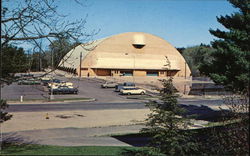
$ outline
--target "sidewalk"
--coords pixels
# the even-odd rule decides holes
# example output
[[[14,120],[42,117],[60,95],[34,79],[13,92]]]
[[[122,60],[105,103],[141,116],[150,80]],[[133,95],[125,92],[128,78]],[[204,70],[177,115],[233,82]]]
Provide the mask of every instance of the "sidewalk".
[[[139,125],[127,125],[125,126],[110,126],[106,127],[84,128],[60,128],[54,129],[36,130],[22,131],[18,132],[6,133],[3,135],[4,139],[8,139],[9,141],[14,140],[21,140],[23,144],[24,143],[41,144],[45,145],[68,146],[132,146],[128,144],[110,136],[112,134],[136,133],[137,133],[145,126]]]

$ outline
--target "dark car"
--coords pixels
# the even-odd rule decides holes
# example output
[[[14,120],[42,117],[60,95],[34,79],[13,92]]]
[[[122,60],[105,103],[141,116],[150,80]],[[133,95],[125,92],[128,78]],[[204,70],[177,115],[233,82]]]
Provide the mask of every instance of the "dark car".
[[[29,79],[25,80],[20,80],[18,81],[18,85],[40,85],[41,83],[41,81],[36,79]]]
[[[135,85],[135,83],[129,82],[124,82],[126,83],[116,85],[115,90],[116,92],[120,92],[121,88],[122,90],[124,86],[129,86],[134,87]]]
[[[49,91],[50,95],[52,91],[53,93],[54,94],[78,94],[78,89],[76,88],[65,86],[60,86],[57,88],[49,89]]]

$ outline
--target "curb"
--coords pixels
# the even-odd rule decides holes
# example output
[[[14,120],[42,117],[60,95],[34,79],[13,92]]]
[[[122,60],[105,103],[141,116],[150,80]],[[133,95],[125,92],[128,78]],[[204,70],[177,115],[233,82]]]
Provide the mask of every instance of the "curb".
[[[55,103],[59,103],[61,104],[69,102],[92,102],[97,100],[93,98],[89,98],[91,99],[81,100],[70,100],[56,101],[57,100],[53,101],[38,100],[30,101],[26,101],[22,102],[16,101],[18,102],[11,101],[7,101],[7,104],[16,104],[20,105],[25,104],[32,104],[30,105],[35,104],[44,104]]]

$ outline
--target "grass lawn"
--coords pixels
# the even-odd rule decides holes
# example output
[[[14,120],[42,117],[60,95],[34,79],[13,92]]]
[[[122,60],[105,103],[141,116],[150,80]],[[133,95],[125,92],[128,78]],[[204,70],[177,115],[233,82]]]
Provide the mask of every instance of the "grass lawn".
[[[131,147],[111,146],[76,146],[70,147],[60,146],[40,145],[36,145],[32,144],[34,145],[10,145],[3,147],[2,152],[1,150],[1,155],[118,155],[125,150],[138,150],[142,148],[136,147]]]

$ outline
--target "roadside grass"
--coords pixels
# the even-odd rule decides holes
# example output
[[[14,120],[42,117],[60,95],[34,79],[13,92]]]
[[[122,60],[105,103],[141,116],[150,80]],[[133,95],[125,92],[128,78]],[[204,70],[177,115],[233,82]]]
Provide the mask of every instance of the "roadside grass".
[[[13,145],[7,145],[9,146],[3,148],[1,152],[1,155],[119,155],[124,151],[137,151],[143,149],[139,147],[132,147],[112,146],[77,146],[69,147],[61,146],[41,145],[30,144],[22,145],[15,145],[11,144]]]

